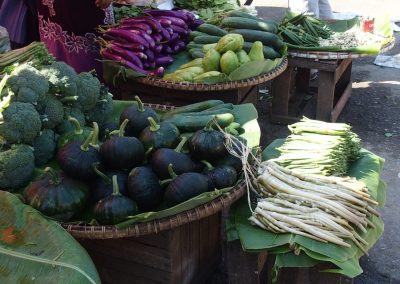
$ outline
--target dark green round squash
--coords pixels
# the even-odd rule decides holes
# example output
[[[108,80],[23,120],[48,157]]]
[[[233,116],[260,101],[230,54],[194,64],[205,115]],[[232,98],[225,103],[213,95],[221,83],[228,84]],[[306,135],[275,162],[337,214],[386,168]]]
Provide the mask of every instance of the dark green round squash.
[[[120,123],[121,125],[126,118],[129,122],[126,128],[126,136],[138,136],[143,130],[145,128],[149,125],[148,117],[152,117],[155,121],[159,122],[159,117],[155,111],[149,107],[145,107],[144,105],[138,96],[135,96],[135,100],[137,104],[127,108],[123,111],[120,117]]]
[[[225,137],[223,133],[212,128],[214,121],[210,120],[207,124],[204,129],[195,132],[188,142],[188,147],[191,154],[196,158],[200,160],[206,160],[212,162],[216,161],[222,157],[227,153],[225,146]]]
[[[188,139],[184,136],[181,141],[175,149],[161,148],[155,151],[152,155],[150,161],[153,170],[157,175],[160,180],[170,178],[170,174],[168,170],[168,165],[171,164],[173,165],[173,169],[176,174],[181,174],[187,172],[192,172],[201,171],[203,168],[198,167],[198,163],[194,162],[190,155],[181,152],[182,148]]]
[[[150,211],[154,210],[161,204],[164,192],[162,187],[156,174],[152,171],[150,167],[135,167],[130,173],[128,177],[128,196],[134,200],[138,205],[141,211]]]
[[[152,117],[147,118],[151,126],[145,127],[139,136],[139,140],[141,141],[144,146],[146,153],[152,152],[160,148],[173,148],[177,146],[180,133],[178,129],[174,124],[167,122],[162,122],[158,124]]]
[[[169,165],[169,169],[171,173],[171,176],[173,179],[166,188],[164,196],[165,204],[168,206],[174,206],[188,200],[205,192],[208,190],[208,179],[203,174],[191,172],[178,175],[175,174],[172,169],[172,165]]]
[[[87,137],[91,134],[92,128],[86,127],[81,127],[81,126],[78,120],[73,117],[69,116],[68,121],[73,125],[73,129],[61,135],[60,135],[57,146],[58,149],[69,143],[74,142],[76,141],[81,142],[85,141]]]
[[[88,198],[89,192],[87,186],[83,183],[66,176],[63,172],[57,171],[51,168],[46,168],[44,174],[40,176],[40,178],[32,183],[24,189],[23,194],[28,204],[41,212],[45,215],[61,221],[68,221],[75,215],[83,210]]]
[[[233,167],[229,166],[225,166],[213,167],[212,165],[205,161],[202,162],[206,164],[207,168],[203,173],[208,179],[208,187],[209,191],[211,191],[215,189],[221,189],[231,187],[237,182],[237,173],[235,169]]]
[[[96,173],[93,169],[93,165],[100,162],[100,155],[98,149],[98,131],[99,131],[97,123],[93,122],[94,125],[92,135],[88,136],[86,140],[83,143],[78,141],[72,142],[63,146],[57,153],[57,159],[61,169],[65,171],[71,177],[83,180],[91,180],[97,177]]]
[[[138,210],[137,204],[132,200],[127,197],[123,196],[119,191],[117,177],[115,174],[112,178],[113,184],[113,193],[109,196],[102,199],[95,204],[93,214],[94,212],[94,219],[102,225],[114,225],[119,223],[125,220],[129,216],[137,214]]]
[[[119,134],[114,136],[107,140],[101,145],[100,150],[101,159],[106,167],[116,170],[123,169],[131,170],[133,168],[139,165],[144,161],[145,155],[144,148],[141,142],[137,138],[133,137],[124,137],[124,130],[127,125],[129,121],[126,119],[121,125],[119,130]]]

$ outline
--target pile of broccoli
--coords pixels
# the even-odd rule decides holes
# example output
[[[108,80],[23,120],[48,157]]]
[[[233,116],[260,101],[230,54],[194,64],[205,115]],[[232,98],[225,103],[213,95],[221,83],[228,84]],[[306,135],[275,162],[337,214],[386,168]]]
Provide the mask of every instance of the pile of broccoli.
[[[68,120],[69,115],[75,118],[83,125],[90,125],[95,120],[100,126],[112,111],[112,96],[106,87],[102,85],[95,75],[89,72],[77,74],[72,67],[61,61],[56,61],[48,65],[42,66],[40,71],[28,63],[22,64],[14,69],[0,81],[0,189],[15,190],[26,185],[32,177],[35,166],[43,166],[55,157],[58,136],[72,130],[73,126]]]

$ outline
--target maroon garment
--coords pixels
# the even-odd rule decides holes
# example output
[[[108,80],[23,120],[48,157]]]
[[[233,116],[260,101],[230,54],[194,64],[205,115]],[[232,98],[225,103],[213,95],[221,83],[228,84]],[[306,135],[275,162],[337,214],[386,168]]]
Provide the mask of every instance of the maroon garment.
[[[73,67],[78,72],[88,71],[95,69],[101,76],[101,65],[99,61],[99,49],[95,41],[97,26],[112,23],[114,20],[111,6],[103,10],[96,7],[95,0],[36,0],[38,13],[39,30],[41,41],[45,43],[51,53],[60,61],[64,61]]]

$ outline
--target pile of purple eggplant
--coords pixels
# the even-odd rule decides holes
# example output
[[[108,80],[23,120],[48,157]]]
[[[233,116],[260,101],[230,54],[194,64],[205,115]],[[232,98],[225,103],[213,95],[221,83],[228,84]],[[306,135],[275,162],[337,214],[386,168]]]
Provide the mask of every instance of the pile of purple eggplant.
[[[101,54],[103,59],[117,61],[122,65],[143,74],[162,77],[164,74],[164,67],[172,63],[173,59],[172,55],[185,49],[190,31],[202,23],[202,20],[197,20],[191,12],[184,10],[168,10],[146,9],[143,16],[122,19],[118,26],[112,27],[102,31],[102,45]]]

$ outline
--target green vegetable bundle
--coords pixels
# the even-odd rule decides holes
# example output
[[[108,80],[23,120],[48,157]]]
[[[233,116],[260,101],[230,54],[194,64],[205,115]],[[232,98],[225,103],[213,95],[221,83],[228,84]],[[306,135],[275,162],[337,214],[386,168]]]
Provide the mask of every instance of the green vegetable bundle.
[[[281,165],[289,169],[295,169],[304,173],[308,173],[328,175],[342,175],[346,173],[349,167],[349,163],[357,159],[359,155],[360,145],[360,140],[356,134],[351,131],[351,126],[341,123],[329,123],[303,118],[300,122],[290,125],[289,128],[292,134],[287,138],[285,143],[278,149],[281,154],[281,156],[275,160]]]
[[[193,10],[198,11],[200,18],[206,20],[212,18],[213,16],[225,11],[228,11],[238,9],[240,6],[240,2],[236,0],[189,0],[191,1],[183,0],[175,0],[174,3],[177,7],[184,9]]]

